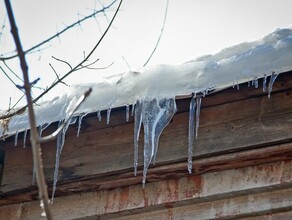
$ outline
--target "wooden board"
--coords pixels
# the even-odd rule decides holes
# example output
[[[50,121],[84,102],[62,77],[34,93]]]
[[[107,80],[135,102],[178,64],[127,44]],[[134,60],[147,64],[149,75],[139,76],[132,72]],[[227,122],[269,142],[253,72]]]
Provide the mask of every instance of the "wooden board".
[[[110,190],[100,190],[93,192],[77,194],[69,196],[57,197],[51,207],[55,219],[78,219],[80,218],[99,219],[197,219],[228,218],[243,217],[291,211],[292,207],[292,160],[288,160],[254,166],[208,173],[200,175],[187,176],[176,179],[166,179],[149,183],[143,188],[139,185],[134,185],[122,187]],[[0,206],[0,219],[16,219],[16,215],[19,219],[39,219],[40,215],[39,201],[33,201],[19,204],[4,206]]]

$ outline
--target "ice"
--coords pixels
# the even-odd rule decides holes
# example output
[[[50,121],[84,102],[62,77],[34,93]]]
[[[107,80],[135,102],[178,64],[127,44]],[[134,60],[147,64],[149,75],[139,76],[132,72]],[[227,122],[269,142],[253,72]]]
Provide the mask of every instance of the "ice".
[[[23,148],[27,147],[26,146],[27,130],[29,129],[25,129],[24,131],[23,142]]]
[[[268,98],[270,98],[272,90],[273,85],[278,75],[278,73],[277,75],[274,71],[270,77],[270,79],[268,89]]]
[[[196,131],[195,134],[197,140],[198,137],[198,133],[200,121],[200,115],[201,103],[201,99],[202,101],[201,97],[198,97],[196,100],[196,105],[197,103],[196,108],[196,124],[195,129],[196,127]]]
[[[192,163],[193,151],[194,133],[195,129],[194,122],[195,109],[196,105],[196,100],[194,96],[193,96],[190,103],[189,118],[189,125],[188,142],[188,171],[191,175],[192,171]]]
[[[267,80],[268,77],[265,73],[263,80],[263,92],[266,92]]]
[[[258,80],[256,76],[252,81],[252,86],[253,84],[255,88],[258,88]]]
[[[15,136],[14,144],[15,148],[17,146],[18,138],[18,136],[19,132],[17,130]]]
[[[102,119],[101,115],[101,111],[99,110],[98,109],[97,114],[98,120],[101,121]]]
[[[61,153],[63,149],[65,143],[65,139],[66,133],[70,125],[75,124],[77,120],[77,117],[74,117],[70,119],[70,120],[65,126],[59,134],[58,133],[57,140],[56,150],[55,165],[54,175],[53,188],[51,200],[51,203],[53,203],[53,201],[56,189],[58,178],[58,174],[60,161]],[[59,125],[58,126],[60,127],[64,121],[59,121]],[[79,116],[79,120],[80,122],[80,118]],[[83,117],[85,116],[84,114]]]
[[[106,123],[109,124],[110,122],[111,108],[108,108],[107,112],[107,116]]]
[[[139,137],[142,121],[142,103],[139,101],[137,101],[135,105],[135,109],[134,124],[134,173],[135,177],[137,175],[138,157],[138,147]],[[132,109],[133,111],[134,107],[134,105]]]
[[[83,113],[79,115],[78,124],[77,137],[79,137],[82,123],[83,116],[84,117],[89,113]]]
[[[132,106],[131,113],[132,118],[134,116],[135,108],[135,104],[133,104]]]
[[[201,97],[197,97],[197,98],[193,95],[190,103],[189,118],[189,124],[188,143],[188,171],[191,175],[192,171],[192,162],[193,152],[193,148],[194,136],[197,140],[198,136],[198,133],[200,121],[200,117],[201,101],[202,98]]]
[[[158,146],[159,138],[163,130],[167,125],[177,110],[175,100],[173,97],[172,99],[166,99],[156,100],[158,99],[148,100],[146,99],[141,102],[136,102],[135,120],[137,119],[137,122],[135,121],[135,128],[134,132],[135,140],[134,138],[135,144],[135,150],[138,149],[138,145],[137,145],[139,134],[136,134],[139,132],[141,125],[141,120],[144,128],[144,161],[143,178],[142,182],[144,187],[146,181],[146,177],[148,169],[152,161],[155,162],[156,156],[158,150]],[[134,166],[136,161],[134,160]]]
[[[236,86],[238,91],[240,89],[238,81],[237,81]]]
[[[57,138],[57,144],[56,151],[55,164],[53,185],[53,189],[51,198],[51,202],[52,204],[54,199],[56,188],[57,183],[58,179],[59,167],[60,162],[60,158],[62,147],[62,142],[63,142],[62,138],[63,134],[61,133],[60,132]],[[62,123],[59,123],[59,127],[61,124]]]
[[[127,123],[129,121],[129,117],[130,107],[128,103],[126,106],[126,119]]]

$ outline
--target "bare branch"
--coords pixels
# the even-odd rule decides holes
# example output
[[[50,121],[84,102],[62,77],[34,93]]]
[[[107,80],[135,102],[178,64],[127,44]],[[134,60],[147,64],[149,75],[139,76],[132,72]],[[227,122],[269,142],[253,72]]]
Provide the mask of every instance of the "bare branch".
[[[152,57],[156,50],[159,44],[162,34],[163,33],[166,21],[167,15],[168,10],[169,0],[166,0],[166,5],[164,18],[160,34],[155,46],[152,52],[149,57],[144,64],[143,67],[145,67],[148,63]]]
[[[118,12],[123,1],[124,0],[120,0],[120,2],[111,20],[103,34],[99,40],[96,44],[92,49],[88,55],[78,64],[71,70],[66,73],[65,75],[60,78],[54,83],[46,89],[46,90],[33,100],[33,103],[35,103],[39,100],[52,89],[59,83],[62,81],[72,73],[74,72],[88,60],[95,51],[102,41],[109,30],[112,24],[115,19]],[[24,110],[29,106],[27,105],[23,107],[14,112],[7,115],[0,116],[0,120],[2,119],[9,118],[16,114],[18,114],[24,111]]]
[[[17,78],[21,81],[23,82],[23,79],[18,76],[6,63],[7,62],[3,61],[4,64],[9,71]]]
[[[20,61],[21,68],[23,73],[24,84],[25,90],[28,106],[31,131],[31,141],[33,154],[34,166],[35,169],[37,182],[39,190],[39,194],[40,200],[43,205],[43,209],[48,220],[52,219],[52,217],[48,201],[48,196],[47,187],[43,171],[43,167],[42,162],[40,145],[38,142],[38,134],[36,126],[36,121],[34,113],[33,104],[31,97],[31,86],[29,81],[28,68],[21,42],[18,34],[18,30],[15,21],[11,4],[9,0],[5,0],[6,9],[8,14],[9,19],[11,28],[11,32],[13,36],[17,50]]]
[[[113,65],[114,64],[114,60],[112,63],[106,66],[102,67],[90,67],[91,65],[90,64],[85,66],[80,67],[78,70],[81,69],[85,68],[91,70],[101,70],[106,69]]]
[[[43,41],[36,45],[24,51],[25,55],[26,54],[34,50],[47,43],[56,38],[59,38],[60,34],[61,36],[62,34],[75,26],[79,25],[82,22],[89,19],[89,18],[94,17],[98,14],[100,13],[104,13],[104,11],[111,7],[113,5],[114,5],[117,0],[115,0],[108,5],[97,11],[96,11],[89,15],[79,20],[78,21],[73,23],[62,30],[56,34]],[[14,55],[6,57],[1,57],[0,60],[1,61],[12,59],[17,57],[19,55],[17,54]]]
[[[1,66],[0,67],[1,70],[7,78],[7,80],[8,78],[10,82],[21,91],[23,92],[24,91],[19,88],[18,87],[18,86],[11,78]]]
[[[68,115],[69,115],[65,122],[54,132],[50,135],[40,138],[39,141],[40,143],[44,143],[52,140],[56,138],[59,133],[65,128],[70,121],[72,117],[76,111],[80,106],[86,99],[90,94],[92,90],[92,88],[91,88],[87,91],[80,97],[75,105],[75,106]]]
[[[53,56],[52,57],[52,58],[60,62],[67,64],[72,71],[73,68],[72,67],[68,62],[61,59],[57,58]]]

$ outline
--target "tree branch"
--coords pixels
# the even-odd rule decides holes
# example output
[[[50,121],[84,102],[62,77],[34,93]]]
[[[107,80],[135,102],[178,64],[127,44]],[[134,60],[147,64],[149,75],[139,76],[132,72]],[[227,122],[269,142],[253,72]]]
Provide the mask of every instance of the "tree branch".
[[[169,0],[166,0],[166,5],[164,18],[160,34],[157,41],[155,46],[152,52],[149,57],[144,64],[143,67],[145,67],[151,59],[157,48],[159,44],[162,34],[163,33],[166,21],[167,15],[168,10]]]
[[[77,21],[68,26],[56,34],[43,41],[36,45],[24,51],[25,55],[26,54],[34,50],[47,43],[63,34],[63,33],[67,31],[73,27],[79,25],[84,21],[92,17],[95,17],[96,15],[97,14],[102,13],[113,5],[118,0],[115,0],[112,2],[107,6],[106,6],[99,10],[94,12],[91,14],[87,16],[86,16],[80,20]],[[14,55],[5,57],[1,57],[0,60],[1,61],[12,59],[17,57],[19,55],[17,54]]]
[[[7,11],[11,27],[11,32],[13,36],[17,50],[20,61],[21,68],[23,73],[24,85],[29,113],[29,118],[31,130],[31,135],[30,137],[32,146],[33,156],[34,168],[36,173],[36,177],[39,190],[39,196],[42,206],[43,204],[43,209],[48,220],[52,219],[52,215],[50,209],[48,201],[48,196],[47,187],[44,176],[43,169],[40,144],[38,142],[38,134],[36,124],[35,116],[33,107],[33,103],[31,97],[31,86],[29,81],[28,68],[27,63],[25,58],[25,54],[22,48],[21,42],[18,34],[18,30],[15,21],[11,4],[9,0],[5,0],[6,9]]]
[[[96,44],[92,49],[88,55],[78,64],[71,70],[68,71],[65,75],[60,78],[49,87],[41,94],[33,100],[33,103],[37,102],[39,100],[52,89],[59,83],[62,81],[72,73],[76,71],[80,67],[88,60],[100,44],[109,30],[112,24],[115,19],[118,12],[123,1],[124,0],[120,0],[120,2],[112,18],[105,31],[99,40]],[[0,120],[3,119],[9,118],[24,111],[28,106],[28,105],[25,106],[19,109],[12,113],[6,115],[0,116]]]
[[[76,111],[80,106],[86,99],[90,94],[92,90],[92,88],[91,88],[88,90],[78,99],[76,104],[75,105],[75,106],[68,115],[69,115],[65,122],[54,132],[50,135],[40,138],[39,142],[42,143],[44,143],[52,140],[56,138],[58,134],[62,131],[64,127],[66,127],[69,122],[70,124],[70,121],[72,117]]]

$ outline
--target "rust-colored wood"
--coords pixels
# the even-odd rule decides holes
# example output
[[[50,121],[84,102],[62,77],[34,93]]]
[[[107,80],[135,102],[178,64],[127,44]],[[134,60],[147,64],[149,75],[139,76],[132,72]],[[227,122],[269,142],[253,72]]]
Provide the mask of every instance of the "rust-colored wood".
[[[141,219],[145,218],[154,219],[169,219],[164,216],[171,210],[173,219],[210,219],[216,217],[244,217],[252,215],[261,215],[267,212],[276,213],[285,209],[285,211],[292,210],[292,160],[288,160],[247,167],[178,178],[166,179],[148,183],[144,189],[139,185],[133,185],[117,188],[110,190],[100,190],[93,192],[77,194],[55,198],[54,203],[51,207],[54,215],[55,219],[74,219],[90,217],[100,219],[113,219],[117,217],[122,217],[122,219]],[[40,209],[38,200],[26,203],[4,206],[0,206],[0,219],[14,219],[6,217],[12,215],[17,216],[21,219],[39,219],[40,215]]]

